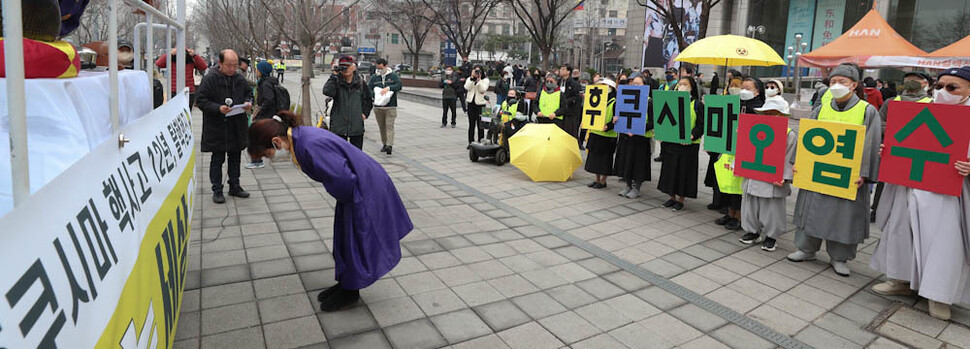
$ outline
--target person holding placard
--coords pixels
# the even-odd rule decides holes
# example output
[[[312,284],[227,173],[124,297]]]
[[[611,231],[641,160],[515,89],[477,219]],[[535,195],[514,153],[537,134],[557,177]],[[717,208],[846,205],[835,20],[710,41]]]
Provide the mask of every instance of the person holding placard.
[[[745,179],[742,185],[743,197],[741,201],[741,219],[742,227],[746,233],[739,241],[745,244],[762,243],[761,249],[769,252],[775,250],[776,239],[786,231],[786,199],[791,193],[790,184],[793,178],[792,167],[794,163],[797,144],[797,133],[788,128],[787,133],[783,181],[773,183],[752,179]],[[786,118],[790,111],[788,103],[782,99],[768,98],[763,107],[754,109],[760,114],[771,115]]]
[[[607,188],[606,179],[614,173],[613,162],[617,139],[617,134],[613,129],[615,121],[614,116],[614,108],[616,100],[616,83],[610,79],[601,79],[598,85],[605,85],[610,87],[606,100],[605,124],[601,130],[590,129],[587,144],[588,153],[585,165],[585,171],[596,174],[596,179],[587,186],[596,189]]]
[[[872,286],[874,292],[886,295],[909,295],[917,291],[918,295],[928,299],[930,316],[949,321],[951,314],[950,305],[954,303],[970,303],[970,214],[970,183],[966,178],[970,169],[970,161],[956,161],[954,167],[958,174],[963,177],[961,196],[953,196],[887,183],[877,213],[876,223],[884,231],[871,260],[870,267],[885,274],[889,280]],[[948,69],[940,74],[933,103],[970,106],[970,65],[956,69]],[[910,84],[915,90],[916,85]]]
[[[703,115],[704,105],[699,99],[698,87],[692,77],[685,76],[678,81],[676,90],[690,93],[691,98],[690,107],[690,123],[691,127],[690,142],[682,144],[666,142],[661,143],[661,151],[662,163],[658,189],[671,197],[662,205],[676,211],[684,209],[684,202],[686,197],[697,198],[698,172],[698,155],[700,143],[704,133],[704,119],[698,116]]]
[[[647,118],[645,134],[641,135],[630,133],[622,133],[618,135],[615,163],[616,174],[626,179],[627,187],[618,195],[631,199],[637,199],[640,195],[640,189],[643,182],[651,180],[651,169],[650,158],[652,154],[652,141],[654,136],[652,112],[652,103],[645,104]],[[630,85],[637,86],[646,86],[643,75],[632,78]]]
[[[824,239],[834,272],[840,276],[849,277],[850,271],[847,262],[855,258],[858,244],[869,238],[869,187],[865,184],[878,178],[878,146],[881,142],[882,123],[877,109],[859,98],[853,91],[858,88],[860,71],[852,65],[843,64],[833,68],[829,78],[830,84],[829,92],[833,98],[814,110],[808,118],[821,121],[836,122],[865,126],[864,146],[861,155],[861,168],[859,172],[860,178],[853,178],[857,193],[855,200],[850,200],[807,190],[800,190],[797,197],[793,221],[796,226],[795,237],[795,245],[798,250],[786,257],[792,262],[813,261]],[[796,168],[792,171],[813,171],[813,168]]]

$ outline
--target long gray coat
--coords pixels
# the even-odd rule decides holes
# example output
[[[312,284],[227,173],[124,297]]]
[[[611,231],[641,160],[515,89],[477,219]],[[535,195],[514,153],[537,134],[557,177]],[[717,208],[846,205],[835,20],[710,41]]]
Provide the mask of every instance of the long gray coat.
[[[869,237],[870,198],[868,185],[864,184],[858,188],[857,199],[853,201],[805,190],[799,190],[797,197],[793,220],[798,230],[812,237],[847,244],[859,244]],[[870,105],[866,107],[864,124],[866,132],[860,175],[869,182],[874,182],[878,177],[878,167],[879,163],[878,152],[879,146],[882,142],[882,123],[877,109]],[[850,109],[860,102],[859,96],[853,95],[844,107],[840,108],[834,99],[830,102],[835,110],[842,111]],[[821,107],[815,109],[809,118],[818,119]],[[804,171],[809,169],[798,169]]]

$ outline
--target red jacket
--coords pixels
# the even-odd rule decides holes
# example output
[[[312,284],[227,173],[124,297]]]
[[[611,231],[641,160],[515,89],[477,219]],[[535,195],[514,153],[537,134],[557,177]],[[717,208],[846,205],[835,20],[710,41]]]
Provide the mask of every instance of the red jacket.
[[[864,91],[867,97],[867,102],[872,105],[878,109],[880,109],[884,101],[883,100],[881,92],[875,88],[868,87],[864,89]]]
[[[196,89],[193,75],[194,69],[204,73],[208,66],[206,62],[197,53],[193,58],[193,62],[185,64],[185,86],[189,88],[189,91],[194,93]],[[163,55],[159,57],[155,64],[159,68],[166,68],[166,56]],[[172,79],[171,86],[173,86],[173,92],[177,92],[178,88],[176,87],[177,81],[177,74],[171,74]],[[175,62],[175,56],[172,57],[173,65]]]

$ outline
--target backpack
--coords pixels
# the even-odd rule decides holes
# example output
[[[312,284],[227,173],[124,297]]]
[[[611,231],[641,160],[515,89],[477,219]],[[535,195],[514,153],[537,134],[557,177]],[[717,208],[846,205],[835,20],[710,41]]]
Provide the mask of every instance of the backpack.
[[[290,110],[290,96],[287,89],[281,85],[277,84],[274,87],[276,107],[277,111]]]

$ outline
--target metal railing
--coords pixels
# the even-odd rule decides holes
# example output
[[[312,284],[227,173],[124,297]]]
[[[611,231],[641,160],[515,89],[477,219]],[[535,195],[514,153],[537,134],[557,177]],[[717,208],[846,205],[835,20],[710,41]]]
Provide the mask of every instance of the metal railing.
[[[25,65],[24,60],[22,10],[21,0],[2,1],[3,16],[4,46],[8,113],[9,117],[11,172],[13,199],[15,207],[24,203],[30,196],[30,191],[25,90]],[[112,134],[117,135],[120,149],[127,140],[120,132],[119,114],[118,48],[118,14],[119,2],[144,12],[147,26],[154,28],[154,20],[160,21],[167,28],[174,28],[176,35],[176,86],[185,86],[185,34],[186,13],[185,0],[177,0],[176,19],[171,18],[157,9],[139,0],[108,0],[109,13],[108,17],[109,79],[109,106]],[[149,29],[146,33],[146,42],[149,53],[154,45],[153,31]],[[168,62],[168,84],[171,85],[171,58],[169,54]],[[167,33],[167,50],[171,49],[171,29]],[[144,67],[149,74],[149,80],[153,78],[151,63]]]

